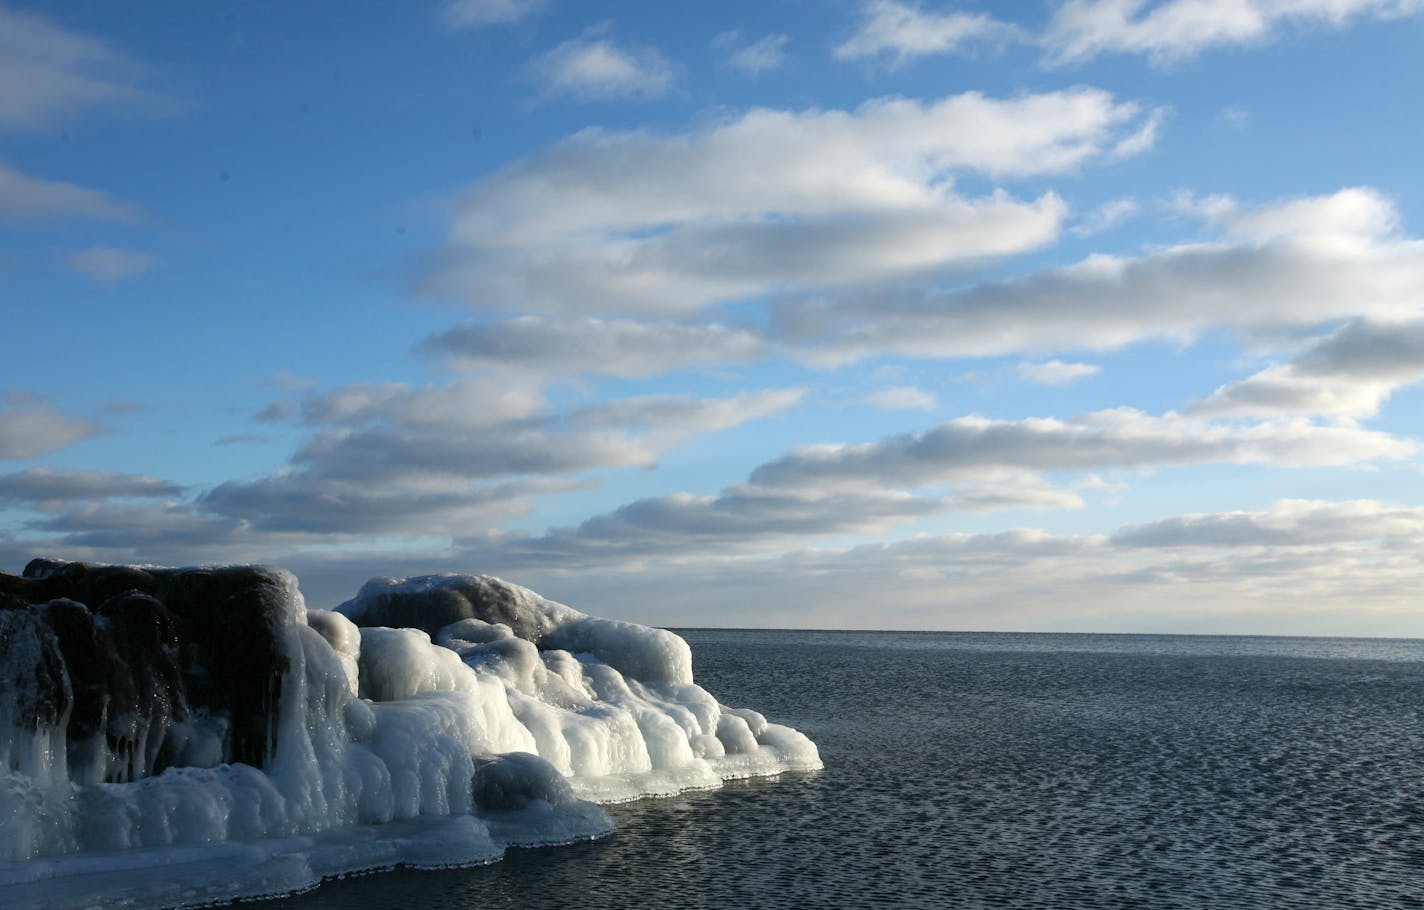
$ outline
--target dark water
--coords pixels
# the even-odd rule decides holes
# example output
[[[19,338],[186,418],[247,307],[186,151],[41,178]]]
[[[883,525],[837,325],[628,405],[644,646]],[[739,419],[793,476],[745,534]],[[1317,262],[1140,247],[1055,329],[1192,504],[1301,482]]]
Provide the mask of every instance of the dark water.
[[[493,867],[447,873],[396,872],[330,884],[282,905],[307,908],[779,907],[1328,908],[1424,907],[1424,641],[1183,637],[690,631],[698,680],[728,704],[751,706],[810,735],[820,745],[825,771],[610,808],[621,828],[606,840],[561,848],[515,851]]]

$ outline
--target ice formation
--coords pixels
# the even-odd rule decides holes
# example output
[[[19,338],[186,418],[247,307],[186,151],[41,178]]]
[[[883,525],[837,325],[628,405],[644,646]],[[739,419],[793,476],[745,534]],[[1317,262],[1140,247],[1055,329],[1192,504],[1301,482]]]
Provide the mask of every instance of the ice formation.
[[[445,867],[494,861],[507,846],[560,843],[598,836],[613,827],[599,803],[715,786],[728,779],[821,767],[815,744],[797,731],[768,722],[755,711],[726,707],[693,682],[690,648],[673,632],[591,617],[489,575],[374,579],[333,612],[306,608],[294,576],[280,569],[249,567],[165,569],[34,560],[19,577],[0,573],[0,907],[177,906],[292,892],[337,875],[394,866]]]

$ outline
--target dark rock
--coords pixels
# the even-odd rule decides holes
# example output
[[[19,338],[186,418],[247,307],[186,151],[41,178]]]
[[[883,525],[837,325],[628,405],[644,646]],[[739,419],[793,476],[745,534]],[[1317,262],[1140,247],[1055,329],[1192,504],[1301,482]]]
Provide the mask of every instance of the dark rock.
[[[74,703],[67,730],[69,767],[82,784],[96,782],[89,777],[91,767],[102,780],[107,768],[107,762],[98,763],[94,751],[103,745],[106,726],[116,696],[121,701],[136,702],[137,694],[126,667],[118,657],[106,623],[97,623],[89,608],[76,600],[56,599],[38,608],[38,613],[53,632],[65,657]]]
[[[179,622],[186,653],[184,665],[199,671],[187,674],[191,704],[229,713],[232,721],[232,760],[262,766],[276,746],[276,710],[282,690],[282,678],[291,668],[285,645],[286,631],[301,620],[282,576],[272,569],[253,566],[168,570],[155,574],[159,595]]]
[[[110,598],[131,590],[152,594],[154,590],[154,579],[148,571],[139,567],[67,562],[46,558],[36,558],[27,564],[20,578],[29,583],[25,595],[33,602],[44,602],[60,597],[76,600],[94,609]]]
[[[73,703],[68,725],[72,766],[86,764],[80,753],[102,733],[107,751],[105,779],[125,780],[159,771],[175,758],[165,747],[167,731],[199,710],[227,719],[231,736],[223,760],[263,766],[276,747],[277,711],[284,675],[290,670],[289,631],[300,619],[284,573],[254,566],[171,569],[113,566],[35,559],[17,576],[0,573],[0,618],[11,636],[34,640],[36,659],[46,667],[24,710],[39,723],[54,721]]]
[[[12,723],[22,730],[32,731],[59,726],[72,704],[72,691],[59,643],[52,631],[33,610],[12,609],[0,612],[0,698],[6,706]],[[8,733],[0,729],[0,736]]]
[[[537,643],[557,624],[582,615],[565,606],[545,599],[531,591],[489,575],[424,576],[404,581],[379,577],[366,583],[356,597],[335,608],[360,626],[383,626],[421,629],[434,638],[441,628],[463,619],[478,619],[491,624],[501,623],[509,627],[517,637]]]
[[[159,772],[172,761],[163,752],[167,732],[174,723],[188,719],[189,709],[180,661],[177,621],[159,600],[134,590],[105,600],[97,614],[108,621],[108,631],[115,660],[107,685],[111,696],[105,728],[106,745],[114,761],[110,779],[128,780]]]

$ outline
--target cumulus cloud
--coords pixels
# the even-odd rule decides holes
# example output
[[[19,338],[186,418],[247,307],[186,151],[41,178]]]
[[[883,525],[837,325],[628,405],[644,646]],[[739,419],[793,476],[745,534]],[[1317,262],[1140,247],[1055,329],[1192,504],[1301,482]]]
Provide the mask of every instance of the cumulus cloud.
[[[579,38],[566,41],[531,62],[530,72],[542,84],[545,95],[564,96],[587,101],[602,101],[620,99],[655,98],[671,93],[675,84],[675,73],[671,64],[656,49],[641,47],[619,47],[607,34],[607,29],[592,29]]]
[[[975,417],[954,419],[925,432],[893,436],[862,445],[824,445],[800,448],[753,470],[746,481],[710,496],[683,493],[640,499],[571,527],[556,528],[537,536],[497,533],[465,537],[458,544],[488,563],[521,567],[557,565],[605,566],[649,558],[688,559],[719,552],[764,552],[788,541],[828,535],[882,533],[895,524],[946,512],[1079,509],[1085,506],[1079,490],[1100,485],[1093,470],[1222,463],[1288,465],[1344,465],[1403,457],[1416,451],[1412,444],[1381,433],[1305,423],[1213,424],[1169,414],[1158,418],[1126,410],[1088,414],[1071,421],[1044,419],[993,421]],[[1082,479],[1067,485],[1045,479],[1048,473],[1076,473]]]
[[[285,472],[253,481],[223,483],[202,495],[196,503],[202,514],[241,521],[257,532],[295,532],[360,538],[384,534],[435,536],[471,532],[528,513],[530,497],[578,488],[575,484],[544,479],[525,479],[476,487],[452,483],[448,477],[395,476],[379,482],[316,476],[309,472]]]
[[[990,533],[939,534],[853,545],[807,546],[797,524],[825,524],[799,517],[796,502],[777,504],[787,535],[760,537],[761,551],[737,542],[757,533],[755,505],[669,497],[610,515],[582,535],[577,527],[536,539],[492,534],[424,547],[294,548],[276,531],[254,538],[240,522],[141,503],[117,503],[64,521],[74,534],[53,544],[18,543],[0,532],[0,555],[15,570],[34,552],[61,552],[76,559],[156,558],[174,565],[222,557],[281,559],[301,577],[309,603],[334,604],[349,596],[377,566],[396,574],[421,574],[467,565],[515,577],[545,593],[612,617],[665,623],[670,602],[682,624],[754,627],[824,625],[839,628],[959,628],[1278,633],[1284,617],[1307,634],[1419,635],[1417,604],[1424,590],[1424,509],[1373,502],[1283,501],[1260,511],[1192,515],[1124,527],[1113,535],[1059,534],[1028,528]],[[697,541],[680,548],[665,544],[696,536]]]
[[[85,111],[121,108],[155,113],[170,108],[173,102],[141,87],[149,74],[147,68],[94,37],[58,26],[40,16],[0,7],[0,129],[45,130]]]
[[[701,432],[732,426],[740,419],[753,419],[790,404],[800,395],[748,393],[728,398],[667,401],[660,410],[667,421],[652,427],[633,410],[637,405],[626,402],[576,411],[566,421],[552,416],[526,421],[432,424],[410,419],[377,420],[347,429],[321,430],[293,458],[297,464],[310,466],[319,476],[354,482],[381,482],[395,476],[418,474],[475,480],[511,475],[572,473],[596,467],[653,466],[660,452]],[[606,418],[609,408],[616,407],[630,422],[621,426]]]
[[[546,398],[533,386],[502,383],[483,378],[464,380],[446,385],[418,387],[396,382],[355,384],[308,396],[296,403],[288,399],[266,412],[269,419],[295,418],[305,425],[349,428],[380,423],[387,423],[438,431],[444,428],[471,430],[518,422],[532,417],[547,406]]]
[[[756,332],[715,324],[645,322],[623,319],[571,318],[555,319],[539,316],[525,316],[499,322],[460,324],[427,340],[420,348],[459,367],[528,369],[542,375],[598,373],[628,378],[644,378],[683,369],[756,360],[769,353],[769,345]]]
[[[1042,33],[1035,34],[982,13],[927,11],[921,4],[896,0],[867,0],[862,4],[861,21],[854,34],[833,51],[837,59],[881,58],[897,65],[919,56],[960,53],[978,45],[1011,42],[1036,43],[1044,49],[1046,64],[1059,65],[1084,62],[1106,53],[1142,54],[1158,65],[1173,63],[1218,46],[1262,44],[1273,40],[1290,27],[1342,29],[1358,20],[1390,20],[1418,15],[1424,8],[1422,0],[1065,0],[1057,5]]]
[[[938,13],[925,11],[917,5],[889,0],[869,0],[862,6],[862,21],[854,34],[834,50],[837,59],[853,59],[885,57],[898,64],[913,57],[957,52],[972,44],[1015,37],[1018,30],[987,15],[960,12]]]
[[[749,478],[753,483],[800,487],[851,481],[896,486],[927,485],[977,477],[992,477],[1004,470],[1044,472],[1212,463],[1337,466],[1404,457],[1416,451],[1412,443],[1384,433],[1348,426],[1321,425],[1301,420],[1263,422],[1249,425],[1214,423],[1174,414],[1154,416],[1122,408],[1085,414],[1068,420],[1035,418],[1014,421],[972,417],[956,418],[926,431],[889,437],[876,442],[854,445],[823,445],[804,447],[756,469]]]
[[[224,516],[201,513],[185,502],[150,502],[117,500],[74,504],[62,511],[27,524],[29,530],[51,535],[50,540],[81,558],[179,564],[184,558],[202,561],[203,554],[224,554],[223,560],[242,559],[245,551],[232,548],[241,544],[247,535],[243,525]]]
[[[716,399],[666,395],[621,399],[557,414],[537,392],[481,378],[421,389],[395,383],[352,386],[310,397],[269,416],[298,422],[314,430],[284,470],[263,479],[222,483],[199,498],[202,510],[244,521],[259,530],[362,533],[460,534],[525,512],[530,497],[573,488],[570,477],[594,468],[653,466],[660,454],[699,435],[726,429],[793,407],[805,393],[798,389],[763,390]]]
[[[1166,108],[1159,107],[1152,110],[1137,129],[1117,142],[1112,149],[1111,157],[1115,159],[1123,159],[1136,156],[1152,148],[1156,143],[1158,134],[1170,111]]]
[[[600,274],[546,269],[525,279],[499,271],[509,260],[470,275],[470,285],[542,281],[550,306],[598,308],[603,283],[610,308],[639,306],[638,293],[656,291],[642,305],[681,311],[716,295],[781,287],[784,293],[770,301],[767,325],[738,327],[610,318],[525,316],[501,322],[464,324],[428,341],[425,348],[463,366],[511,366],[556,373],[586,372],[641,378],[674,369],[785,356],[818,364],[837,364],[885,354],[933,357],[983,357],[1031,351],[1110,350],[1148,339],[1188,340],[1220,326],[1244,331],[1323,326],[1351,317],[1398,324],[1414,318],[1424,289],[1424,243],[1401,234],[1398,212],[1388,199],[1370,188],[1352,189],[1249,206],[1225,196],[1178,196],[1173,209],[1201,220],[1214,239],[1156,248],[1137,256],[1092,256],[1075,264],[975,286],[854,283],[813,293],[815,285],[869,260],[843,256],[821,269],[808,257],[803,275],[773,244],[748,242],[745,248],[767,259],[764,276],[749,268],[730,276],[709,269],[701,288],[665,269],[655,273],[623,261]],[[1087,374],[1067,360],[1023,366],[1021,376],[1034,381],[1062,381]],[[569,237],[605,230],[594,215],[576,214],[576,201],[567,212]],[[651,213],[638,222],[660,217],[689,221],[688,237],[705,236],[687,212]],[[667,242],[645,238],[626,242],[649,256]],[[896,275],[891,263],[882,260],[875,270],[884,282]],[[834,246],[810,244],[815,256],[831,256]],[[708,255],[690,242],[685,262]],[[551,255],[573,259],[587,251],[569,249]],[[959,254],[926,245],[932,258]],[[512,286],[507,299],[528,299]],[[664,297],[674,285],[689,293]],[[914,232],[920,227],[903,224],[896,230]]]
[[[24,505],[43,514],[24,526],[38,546],[59,546],[77,558],[201,561],[243,559],[272,560],[312,554],[333,546],[365,554],[385,547],[399,554],[431,549],[432,542],[470,535],[528,513],[535,497],[591,488],[595,481],[579,475],[593,468],[653,465],[660,454],[695,437],[739,425],[793,407],[805,393],[795,389],[767,390],[708,400],[668,395],[623,399],[557,413],[536,393],[512,389],[501,399],[497,387],[474,380],[421,389],[397,384],[373,384],[340,388],[291,404],[283,418],[314,431],[288,465],[264,478],[223,482],[185,501],[180,487],[138,475],[34,469],[0,477],[0,504]]]
[[[1377,194],[1350,189],[1334,195],[1247,208],[1219,198],[1196,209],[1230,236],[1222,241],[1180,244],[1133,257],[1096,255],[1070,266],[958,289],[882,291],[873,295],[849,292],[779,305],[772,312],[771,337],[827,362],[842,362],[890,352],[916,356],[985,356],[1031,350],[1109,350],[1150,338],[1190,339],[1209,328],[1256,329],[1323,325],[1335,320],[1362,317],[1391,322],[1414,318],[1424,290],[1424,243],[1386,232],[1393,221]],[[1295,220],[1278,217],[1289,210]]]
[[[1194,407],[1196,413],[1244,416],[1271,416],[1283,414],[1316,414],[1358,418],[1374,415],[1396,390],[1424,381],[1424,321],[1383,322],[1356,320],[1315,342],[1287,363],[1272,365],[1245,379],[1224,385]]]
[[[1310,634],[1419,635],[1417,603],[1424,594],[1424,510],[1376,503],[1282,503],[1255,513],[1189,516],[1194,523],[1257,522],[1335,528],[1298,534],[1223,535],[1202,543],[1149,545],[1128,526],[1115,535],[1057,534],[1031,528],[991,533],[939,534],[847,546],[776,545],[757,555],[710,538],[683,552],[663,553],[654,546],[636,559],[615,543],[601,561],[592,542],[546,541],[547,554],[527,542],[470,541],[448,558],[466,558],[516,574],[552,596],[566,596],[615,616],[652,620],[674,602],[687,625],[804,626],[811,622],[835,628],[1078,630],[1279,633],[1283,620]]]
[[[1398,210],[1392,201],[1372,187],[1351,187],[1327,196],[1310,196],[1280,200],[1257,206],[1243,206],[1229,196],[1216,195],[1199,198],[1186,194],[1179,195],[1172,203],[1177,210],[1201,217],[1237,238],[1257,244],[1288,242],[1327,253],[1349,254],[1364,251],[1397,233],[1400,223]]]
[[[73,254],[66,261],[70,268],[101,284],[114,285],[139,276],[160,264],[159,258],[149,254],[112,247],[91,247]]]
[[[1024,362],[1017,365],[1016,372],[1019,378],[1028,382],[1044,385],[1057,386],[1066,385],[1101,372],[1101,367],[1093,364],[1068,362],[1055,359],[1044,362]]]
[[[1130,196],[1109,201],[1090,213],[1071,229],[1073,234],[1085,237],[1103,232],[1137,215],[1141,209],[1139,203]]]
[[[1371,500],[1333,502],[1313,500],[1281,500],[1267,510],[1191,514],[1122,528],[1111,538],[1114,544],[1126,547],[1163,548],[1314,547],[1325,545],[1346,545],[1362,541],[1382,541],[1407,548],[1424,540],[1424,508],[1394,506]]]
[[[921,495],[905,490],[854,484],[828,484],[819,488],[795,488],[753,483],[732,486],[711,497],[682,493],[641,499],[571,527],[553,529],[542,535],[495,534],[458,540],[456,544],[484,561],[512,566],[611,566],[652,557],[686,559],[730,552],[760,552],[809,537],[849,533],[882,533],[894,524],[942,512],[1020,509],[1049,510],[1080,508],[1083,502],[1074,492],[1026,475],[947,494]]]
[[[121,498],[150,499],[182,496],[183,488],[175,484],[150,476],[108,472],[64,470],[47,467],[36,467],[19,472],[0,475],[0,503],[32,505],[47,510],[53,510],[63,503]]]
[[[1138,106],[1088,88],[998,100],[971,92],[927,103],[898,97],[870,101],[853,111],[758,109],[677,135],[587,130],[495,173],[471,189],[458,207],[448,247],[427,277],[426,291],[462,298],[475,307],[491,311],[538,310],[583,314],[691,312],[718,302],[765,294],[849,286],[934,272],[949,265],[1037,248],[1055,239],[1068,206],[1052,192],[1024,201],[1000,191],[975,199],[954,192],[953,176],[970,171],[998,178],[1053,174],[1102,157],[1151,117]]]
[[[782,68],[787,60],[786,47],[790,39],[788,35],[781,33],[771,34],[751,42],[745,42],[740,32],[729,31],[718,34],[713,40],[713,46],[726,54],[725,65],[750,76],[756,76]]]
[[[140,217],[140,212],[134,207],[103,192],[60,181],[48,180],[25,174],[0,162],[0,221],[15,222],[27,222],[74,218],[122,220],[134,220]]]
[[[0,401],[0,459],[19,460],[41,456],[103,432],[102,426],[96,422],[62,413],[27,396],[11,394]]]
[[[1424,9],[1419,0],[1169,0],[1153,3],[1142,0],[1068,0],[1057,8],[1042,40],[1057,62],[1083,61],[1108,52],[1144,54],[1159,64],[1190,57],[1217,45],[1261,44],[1276,37],[1282,30],[1291,26],[1341,28],[1358,19],[1389,19],[1415,15]]]
[[[933,410],[938,404],[936,397],[930,393],[913,386],[897,386],[876,391],[866,396],[864,400],[868,403],[884,410]]]
[[[805,396],[805,389],[791,388],[748,392],[722,398],[693,398],[675,395],[641,396],[616,400],[571,412],[566,419],[571,426],[600,429],[644,428],[648,437],[662,441],[659,445],[672,446],[692,436],[733,427],[750,420],[766,417],[796,405]]]
[[[475,28],[513,23],[538,13],[547,5],[547,0],[446,0],[440,11],[441,19],[447,27],[454,29]]]
[[[936,503],[906,493],[891,491],[835,491],[799,493],[749,487],[733,487],[717,496],[696,496],[683,493],[635,501],[607,514],[591,518],[575,528],[556,529],[539,538],[506,537],[504,560],[522,553],[529,559],[565,558],[582,562],[632,556],[640,558],[655,553],[683,553],[712,546],[727,548],[763,548],[769,540],[839,532],[871,532],[884,530],[889,521],[938,511]]]

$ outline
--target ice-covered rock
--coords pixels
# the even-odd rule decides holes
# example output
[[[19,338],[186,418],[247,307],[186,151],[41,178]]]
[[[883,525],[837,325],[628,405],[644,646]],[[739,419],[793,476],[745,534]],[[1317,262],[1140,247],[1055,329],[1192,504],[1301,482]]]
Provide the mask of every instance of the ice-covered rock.
[[[130,907],[194,904],[297,890],[335,874],[394,865],[445,866],[492,861],[509,845],[565,842],[604,834],[613,824],[596,803],[716,786],[726,779],[821,766],[813,743],[751,710],[727,708],[693,682],[691,652],[682,638],[664,630],[595,618],[494,577],[455,575],[373,580],[337,611],[307,610],[292,574],[253,566],[166,569],[35,560],[20,577],[0,573],[0,906],[65,907],[119,894]]]

